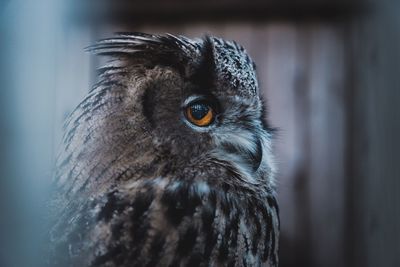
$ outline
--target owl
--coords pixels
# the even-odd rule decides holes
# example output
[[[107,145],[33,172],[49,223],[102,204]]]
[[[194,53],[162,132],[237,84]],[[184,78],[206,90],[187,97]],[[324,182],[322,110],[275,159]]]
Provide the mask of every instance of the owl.
[[[271,148],[273,131],[266,121],[253,61],[242,47],[236,43],[211,36],[200,39],[190,39],[183,36],[134,33],[118,33],[112,38],[101,40],[87,49],[99,55],[109,56],[109,61],[99,69],[99,81],[66,120],[60,154],[57,159],[57,169],[53,183],[53,195],[49,205],[52,215],[52,222],[49,231],[49,266],[247,266],[278,266],[279,218],[275,192],[273,159]]]

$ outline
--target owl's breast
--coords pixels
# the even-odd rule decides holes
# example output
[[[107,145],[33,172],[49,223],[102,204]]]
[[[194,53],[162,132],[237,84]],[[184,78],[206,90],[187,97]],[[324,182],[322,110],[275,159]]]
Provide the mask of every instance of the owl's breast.
[[[93,266],[269,266],[277,266],[277,244],[279,231],[278,213],[275,198],[271,195],[259,196],[235,192],[233,188],[216,188],[203,181],[189,182],[175,179],[157,178],[144,181],[137,181],[123,187],[111,191],[105,196],[86,205],[87,209],[81,210],[78,217],[85,218],[85,232],[80,233],[80,239],[71,239],[77,234],[72,232],[63,240],[69,244],[63,246],[77,252],[66,261]]]

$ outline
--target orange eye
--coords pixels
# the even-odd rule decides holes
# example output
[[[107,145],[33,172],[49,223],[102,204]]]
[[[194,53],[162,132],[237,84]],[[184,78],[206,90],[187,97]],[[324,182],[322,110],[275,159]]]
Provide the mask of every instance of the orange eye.
[[[192,104],[186,108],[186,116],[189,121],[194,124],[201,127],[207,126],[211,124],[213,122],[214,118],[214,113],[211,107],[206,104],[199,102],[201,103],[196,103]]]

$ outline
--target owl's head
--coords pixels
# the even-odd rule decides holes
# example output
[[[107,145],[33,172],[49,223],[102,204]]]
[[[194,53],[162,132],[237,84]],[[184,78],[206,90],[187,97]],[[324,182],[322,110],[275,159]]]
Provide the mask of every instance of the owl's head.
[[[237,43],[214,37],[193,40],[182,36],[164,35],[154,35],[138,33],[120,33],[116,37],[102,40],[89,49],[97,54],[111,56],[112,60],[105,67],[101,68],[101,80],[96,87],[97,95],[109,88],[103,95],[113,93],[111,105],[119,106],[108,109],[111,119],[104,118],[111,125],[122,124],[126,126],[115,126],[114,137],[123,131],[124,146],[134,145],[141,147],[143,154],[157,154],[159,162],[162,157],[170,162],[164,172],[178,172],[186,168],[208,167],[215,164],[228,169],[250,184],[272,183],[273,167],[270,146],[271,131],[264,118],[264,108],[260,96],[254,63],[244,49]],[[135,137],[130,140],[129,135]]]

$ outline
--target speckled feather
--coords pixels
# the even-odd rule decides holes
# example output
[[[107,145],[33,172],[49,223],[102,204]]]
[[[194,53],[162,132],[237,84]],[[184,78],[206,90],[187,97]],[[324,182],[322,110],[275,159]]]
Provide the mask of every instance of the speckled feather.
[[[116,37],[100,41],[88,49],[96,54],[111,56],[113,60],[99,70],[100,80],[65,122],[65,132],[54,181],[54,195],[49,204],[54,220],[50,232],[50,257],[46,265],[53,266],[278,266],[278,249],[279,227],[278,208],[275,198],[273,157],[271,151],[271,132],[263,118],[263,108],[259,95],[254,65],[244,49],[235,43],[214,37],[192,40],[181,36],[134,33],[120,33]],[[219,104],[219,114],[215,124],[205,130],[189,126],[182,115],[182,103],[193,94],[213,97]]]

